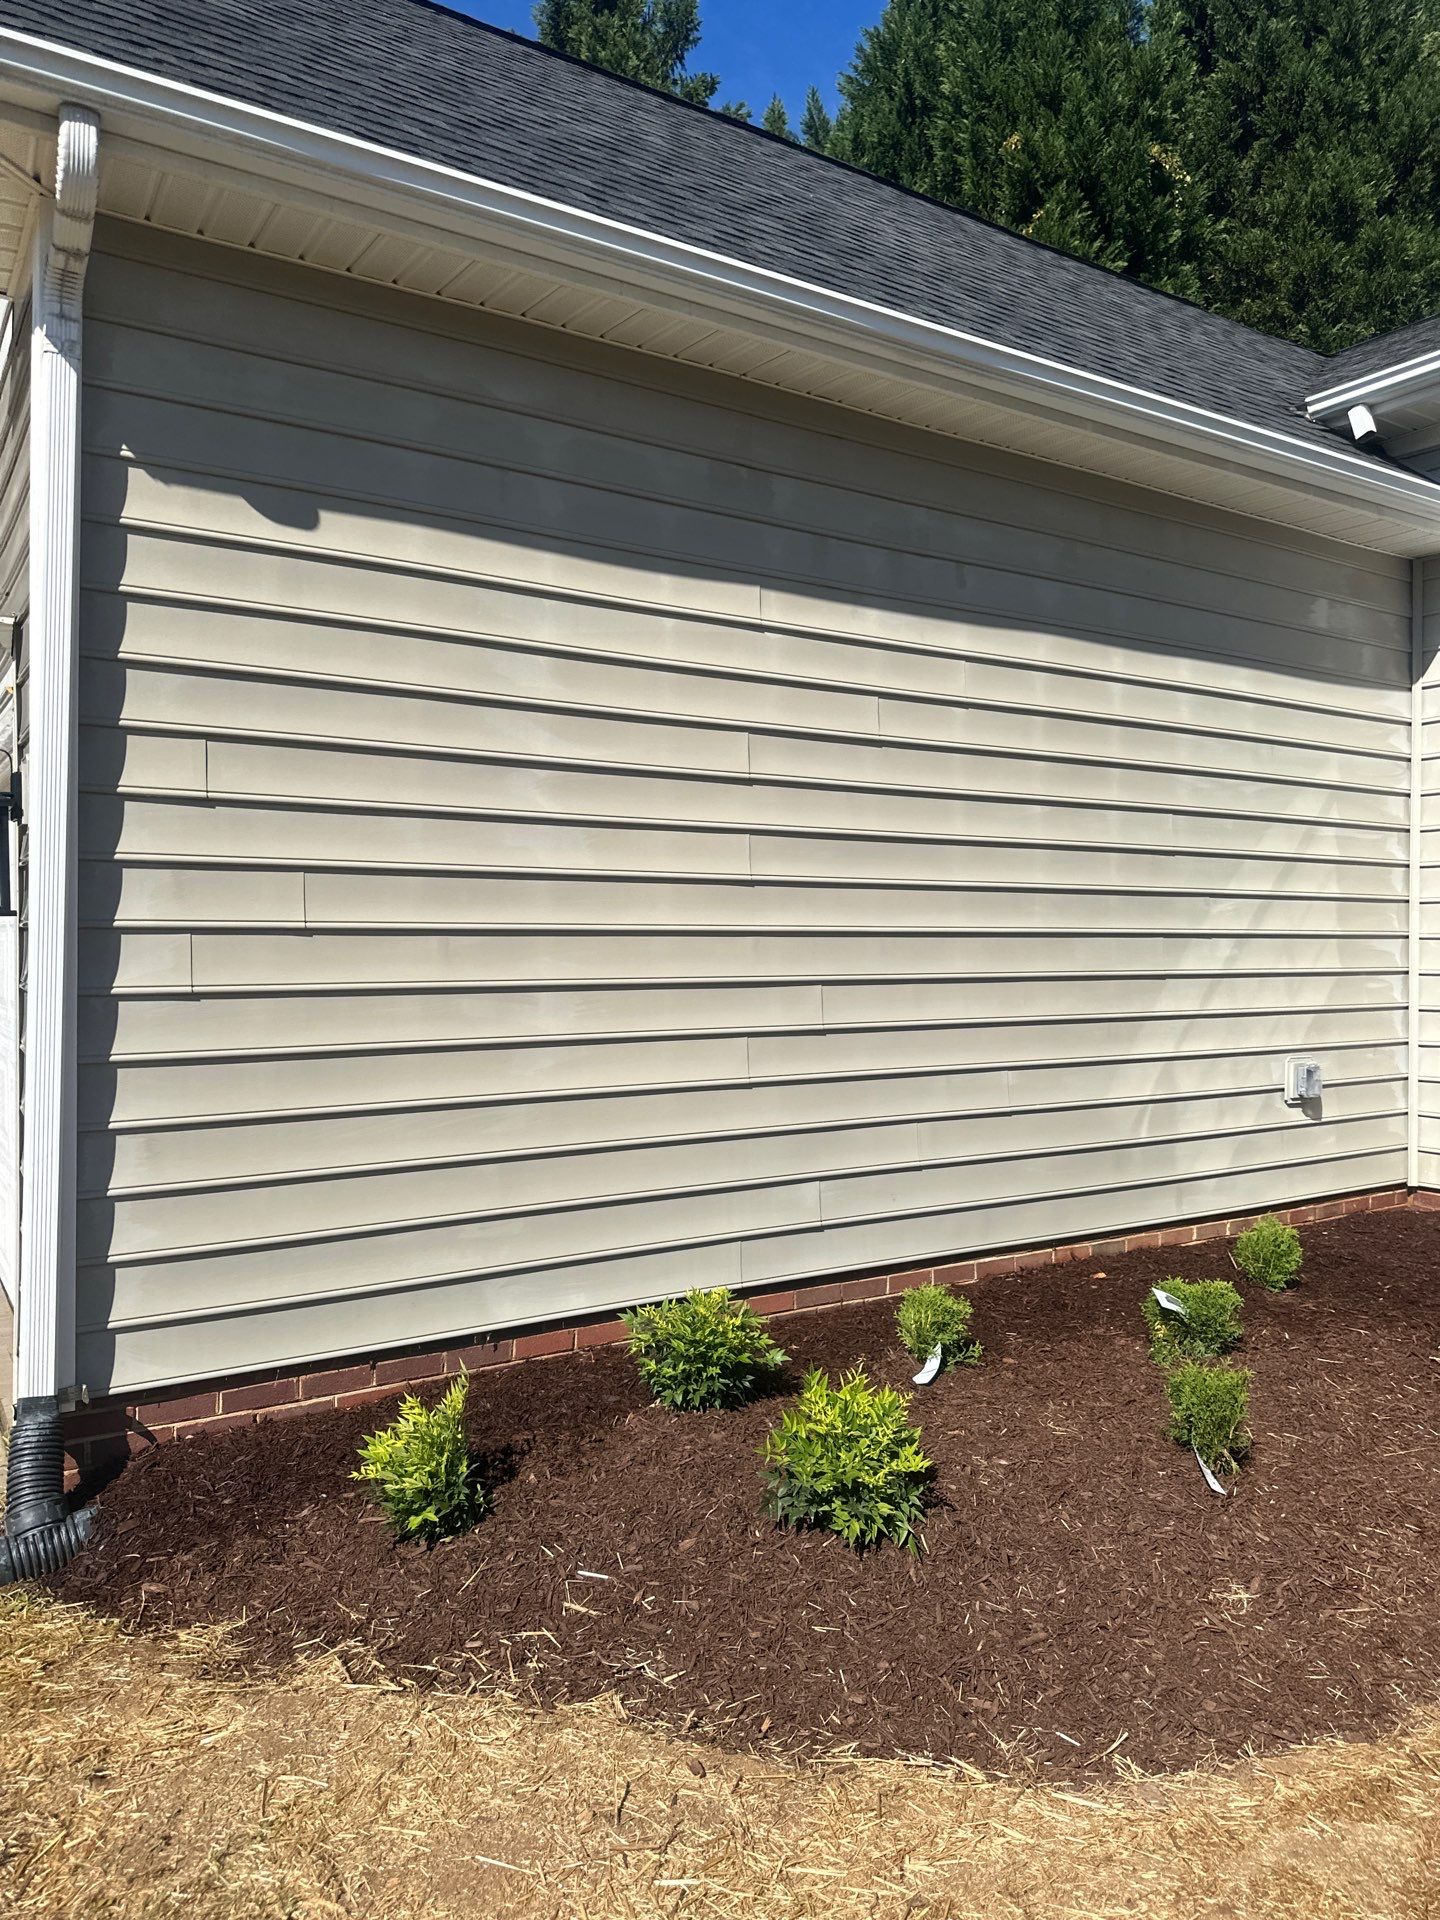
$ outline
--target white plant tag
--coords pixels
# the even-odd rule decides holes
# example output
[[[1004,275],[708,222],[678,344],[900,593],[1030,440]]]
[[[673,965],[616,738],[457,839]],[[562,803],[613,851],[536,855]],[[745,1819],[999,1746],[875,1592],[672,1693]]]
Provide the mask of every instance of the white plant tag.
[[[1159,1286],[1152,1288],[1152,1295],[1163,1310],[1177,1315],[1183,1319],[1189,1320],[1188,1310],[1175,1296]]]
[[[1214,1493],[1223,1497],[1227,1494],[1228,1490],[1218,1479],[1200,1455],[1197,1448],[1192,1448],[1208,1487]]]
[[[922,1368],[913,1378],[913,1383],[918,1386],[927,1386],[935,1380],[941,1368],[943,1357],[943,1343],[935,1346]]]

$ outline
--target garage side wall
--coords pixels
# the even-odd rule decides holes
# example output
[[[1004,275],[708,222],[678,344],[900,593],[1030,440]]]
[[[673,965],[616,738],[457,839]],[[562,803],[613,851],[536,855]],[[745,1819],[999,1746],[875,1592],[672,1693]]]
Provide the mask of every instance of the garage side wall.
[[[545,332],[125,228],[103,228],[87,291],[79,1328],[82,1379],[112,1392],[527,1324],[705,1284],[750,1286],[1109,1232],[1404,1182],[1409,565],[1021,459],[922,437]],[[1323,1061],[1324,1111],[1292,1113],[1279,1093],[1288,1053]]]

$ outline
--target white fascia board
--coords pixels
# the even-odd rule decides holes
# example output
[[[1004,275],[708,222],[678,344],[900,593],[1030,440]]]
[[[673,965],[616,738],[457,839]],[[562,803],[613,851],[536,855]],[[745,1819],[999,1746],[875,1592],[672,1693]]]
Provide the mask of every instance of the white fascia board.
[[[1310,416],[1327,424],[1343,419],[1354,406],[1365,405],[1378,415],[1398,404],[1412,404],[1432,398],[1440,404],[1440,350],[1371,373],[1308,397],[1306,404]]]
[[[641,288],[668,306],[791,331],[811,350],[865,362],[922,384],[963,385],[979,397],[1043,409],[1098,429],[1368,509],[1434,525],[1440,545],[1440,486],[1413,473],[1262,427],[732,258],[363,140],[6,29],[0,31],[0,100],[13,96],[23,105],[73,100],[98,109],[109,131],[279,183],[326,192],[383,220],[386,214],[426,219],[448,237],[521,250],[560,273],[603,274],[630,294]]]

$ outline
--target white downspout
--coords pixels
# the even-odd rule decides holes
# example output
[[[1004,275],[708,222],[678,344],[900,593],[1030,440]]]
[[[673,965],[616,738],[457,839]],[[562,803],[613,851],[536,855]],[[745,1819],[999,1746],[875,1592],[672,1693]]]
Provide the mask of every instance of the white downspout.
[[[25,1400],[50,1400],[74,1381],[75,1339],[77,721],[80,435],[83,288],[93,232],[98,186],[99,121],[88,108],[66,105],[59,111],[54,198],[38,221],[32,294],[28,657],[29,737],[23,801],[28,837],[24,1122],[16,1383],[17,1416]]]
[[[1411,690],[1407,985],[1407,1186],[1413,1191],[1420,1186],[1421,1054],[1422,838],[1424,787],[1424,602],[1425,560],[1416,557],[1411,564]]]

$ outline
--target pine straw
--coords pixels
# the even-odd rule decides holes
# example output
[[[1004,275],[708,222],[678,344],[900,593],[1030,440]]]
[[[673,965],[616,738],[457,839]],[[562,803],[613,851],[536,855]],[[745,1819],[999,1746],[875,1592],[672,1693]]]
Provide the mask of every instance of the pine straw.
[[[1379,1745],[1333,1743],[1166,1782],[1123,1777],[1094,1795],[985,1780],[974,1774],[844,1758],[805,1768],[720,1754],[631,1723],[612,1701],[550,1713],[509,1697],[426,1694],[352,1680],[337,1655],[319,1656],[283,1681],[246,1680],[227,1666],[222,1635],[129,1636],[87,1613],[29,1596],[0,1603],[0,1715],[7,1763],[0,1771],[0,1914],[114,1920],[259,1920],[348,1914],[373,1919],[630,1920],[630,1916],[690,1915],[755,1920],[905,1915],[907,1920],[1228,1916],[1272,1920],[1419,1920],[1440,1910],[1440,1714],[1427,1714]]]

